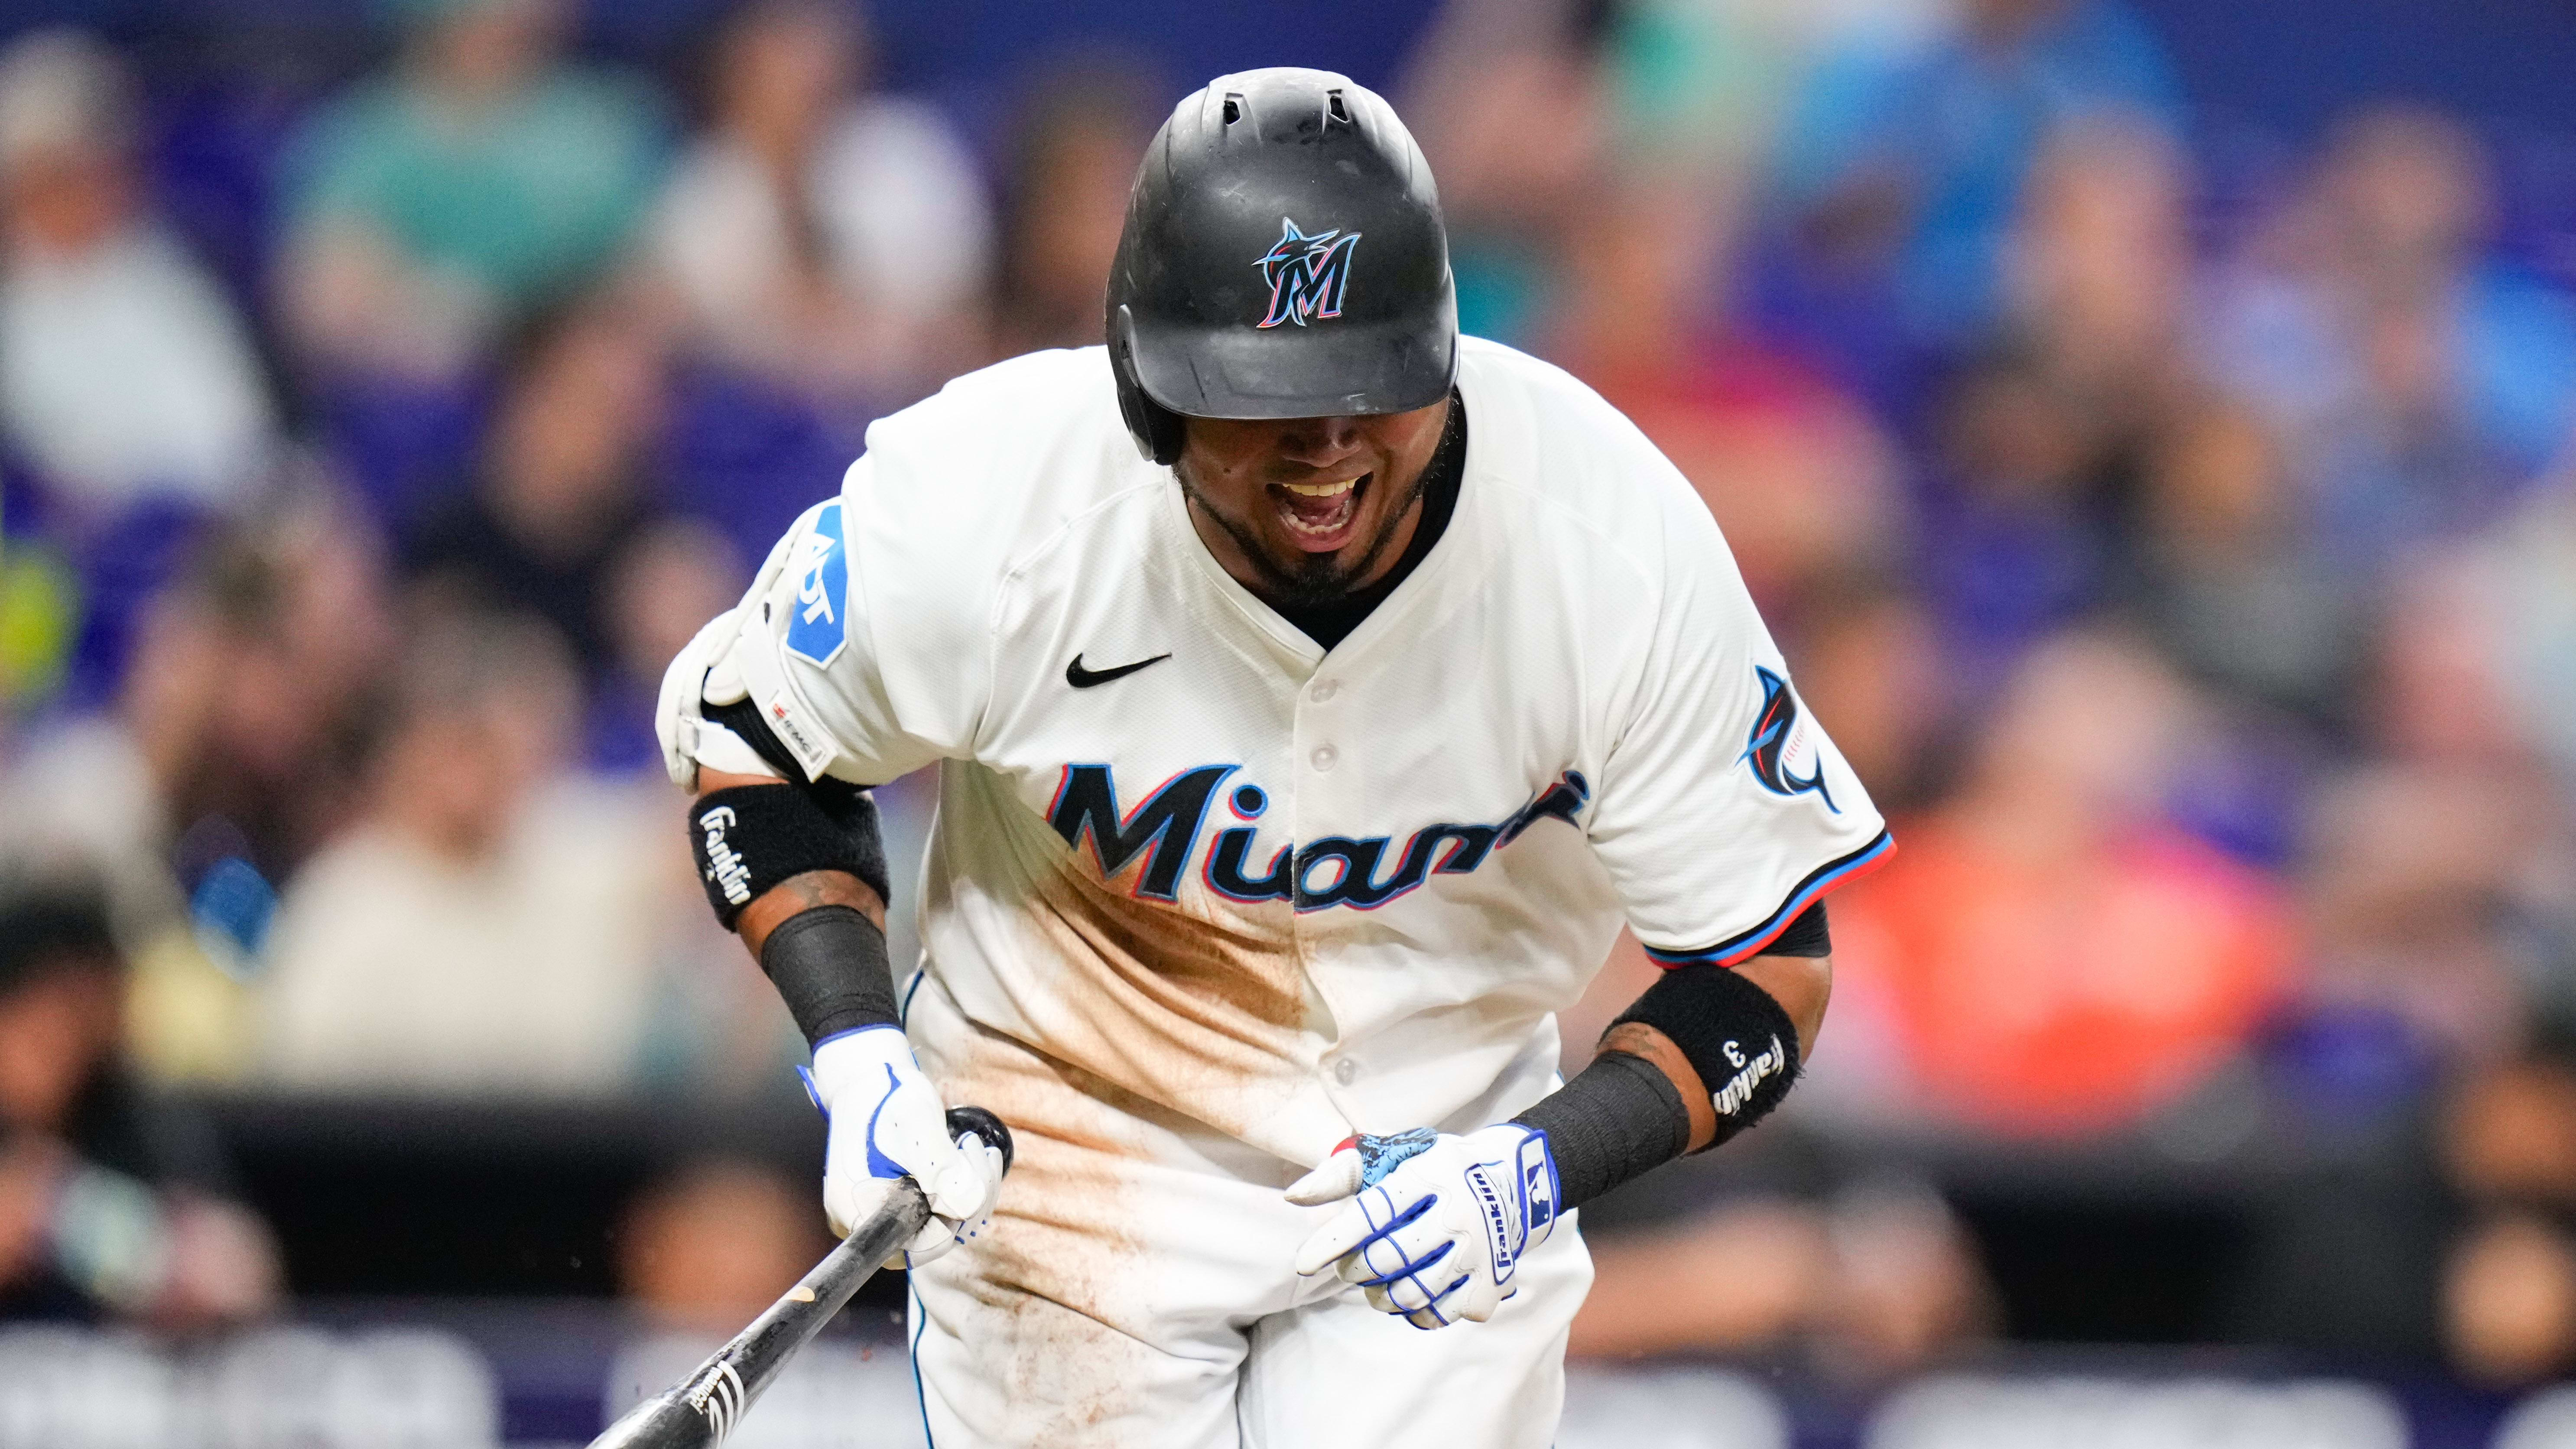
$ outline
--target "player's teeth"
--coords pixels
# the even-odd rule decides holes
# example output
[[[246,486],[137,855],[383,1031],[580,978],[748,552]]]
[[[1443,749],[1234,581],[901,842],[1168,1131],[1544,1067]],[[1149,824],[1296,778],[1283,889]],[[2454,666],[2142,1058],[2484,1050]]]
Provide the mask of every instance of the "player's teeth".
[[[1290,491],[1304,497],[1322,498],[1333,497],[1349,491],[1356,486],[1357,478],[1323,484],[1287,484],[1281,485]]]
[[[1310,520],[1295,508],[1283,510],[1283,516],[1291,528],[1300,532],[1317,535],[1328,534],[1344,525],[1350,516],[1350,503],[1346,498],[1341,500],[1323,518]]]

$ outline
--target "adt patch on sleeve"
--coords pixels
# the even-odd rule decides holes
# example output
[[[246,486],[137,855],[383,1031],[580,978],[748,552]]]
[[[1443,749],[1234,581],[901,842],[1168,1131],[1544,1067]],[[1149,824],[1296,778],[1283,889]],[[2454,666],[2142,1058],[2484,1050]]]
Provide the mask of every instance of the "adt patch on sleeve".
[[[846,609],[848,577],[842,502],[836,498],[817,511],[811,528],[798,542],[796,556],[789,561],[788,572],[796,581],[796,594],[785,638],[786,649],[818,667],[829,666],[847,645]]]

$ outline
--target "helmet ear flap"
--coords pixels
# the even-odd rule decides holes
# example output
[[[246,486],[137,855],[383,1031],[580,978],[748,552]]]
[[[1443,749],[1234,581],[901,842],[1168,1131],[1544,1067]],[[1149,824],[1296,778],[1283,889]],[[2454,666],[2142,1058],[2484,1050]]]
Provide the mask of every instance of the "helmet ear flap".
[[[1144,431],[1139,435],[1146,438],[1145,451],[1150,460],[1159,465],[1168,466],[1175,464],[1182,453],[1185,439],[1185,424],[1182,417],[1142,396],[1140,390],[1139,409],[1144,415]]]
[[[1169,466],[1177,461],[1184,445],[1185,425],[1181,416],[1155,402],[1145,391],[1136,374],[1134,324],[1130,309],[1121,303],[1112,317],[1110,347],[1120,409],[1124,420],[1144,457],[1157,465]]]

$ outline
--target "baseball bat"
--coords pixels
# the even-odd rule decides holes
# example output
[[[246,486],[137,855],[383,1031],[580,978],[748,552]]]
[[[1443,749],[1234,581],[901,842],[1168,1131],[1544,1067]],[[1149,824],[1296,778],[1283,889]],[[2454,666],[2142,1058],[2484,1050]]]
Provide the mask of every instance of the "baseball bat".
[[[729,1434],[789,1359],[829,1322],[888,1257],[907,1243],[929,1218],[927,1199],[918,1184],[909,1175],[892,1181],[881,1204],[797,1284],[680,1383],[635,1407],[593,1441],[588,1449],[714,1449]],[[991,1113],[973,1106],[949,1109],[948,1124],[953,1133],[971,1132],[1003,1153],[1006,1171],[1013,1151],[1009,1130]]]

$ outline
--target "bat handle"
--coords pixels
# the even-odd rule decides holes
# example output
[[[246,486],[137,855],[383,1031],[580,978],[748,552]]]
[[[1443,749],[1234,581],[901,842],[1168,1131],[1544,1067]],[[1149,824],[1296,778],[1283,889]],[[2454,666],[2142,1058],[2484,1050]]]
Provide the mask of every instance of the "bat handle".
[[[1014,1158],[1014,1145],[1012,1135],[1006,1125],[992,1112],[977,1106],[961,1106],[947,1109],[946,1124],[952,1135],[971,1133],[1002,1153],[1005,1173],[1009,1168]]]
[[[888,1197],[800,1283],[676,1387],[636,1407],[590,1444],[590,1449],[709,1449],[719,1443],[795,1352],[843,1306],[889,1254],[899,1250],[930,1216],[919,1185],[908,1178],[888,1184]],[[972,1134],[1002,1153],[1006,1172],[1014,1152],[1011,1134],[997,1116],[981,1107],[950,1108],[945,1119],[951,1134]]]

